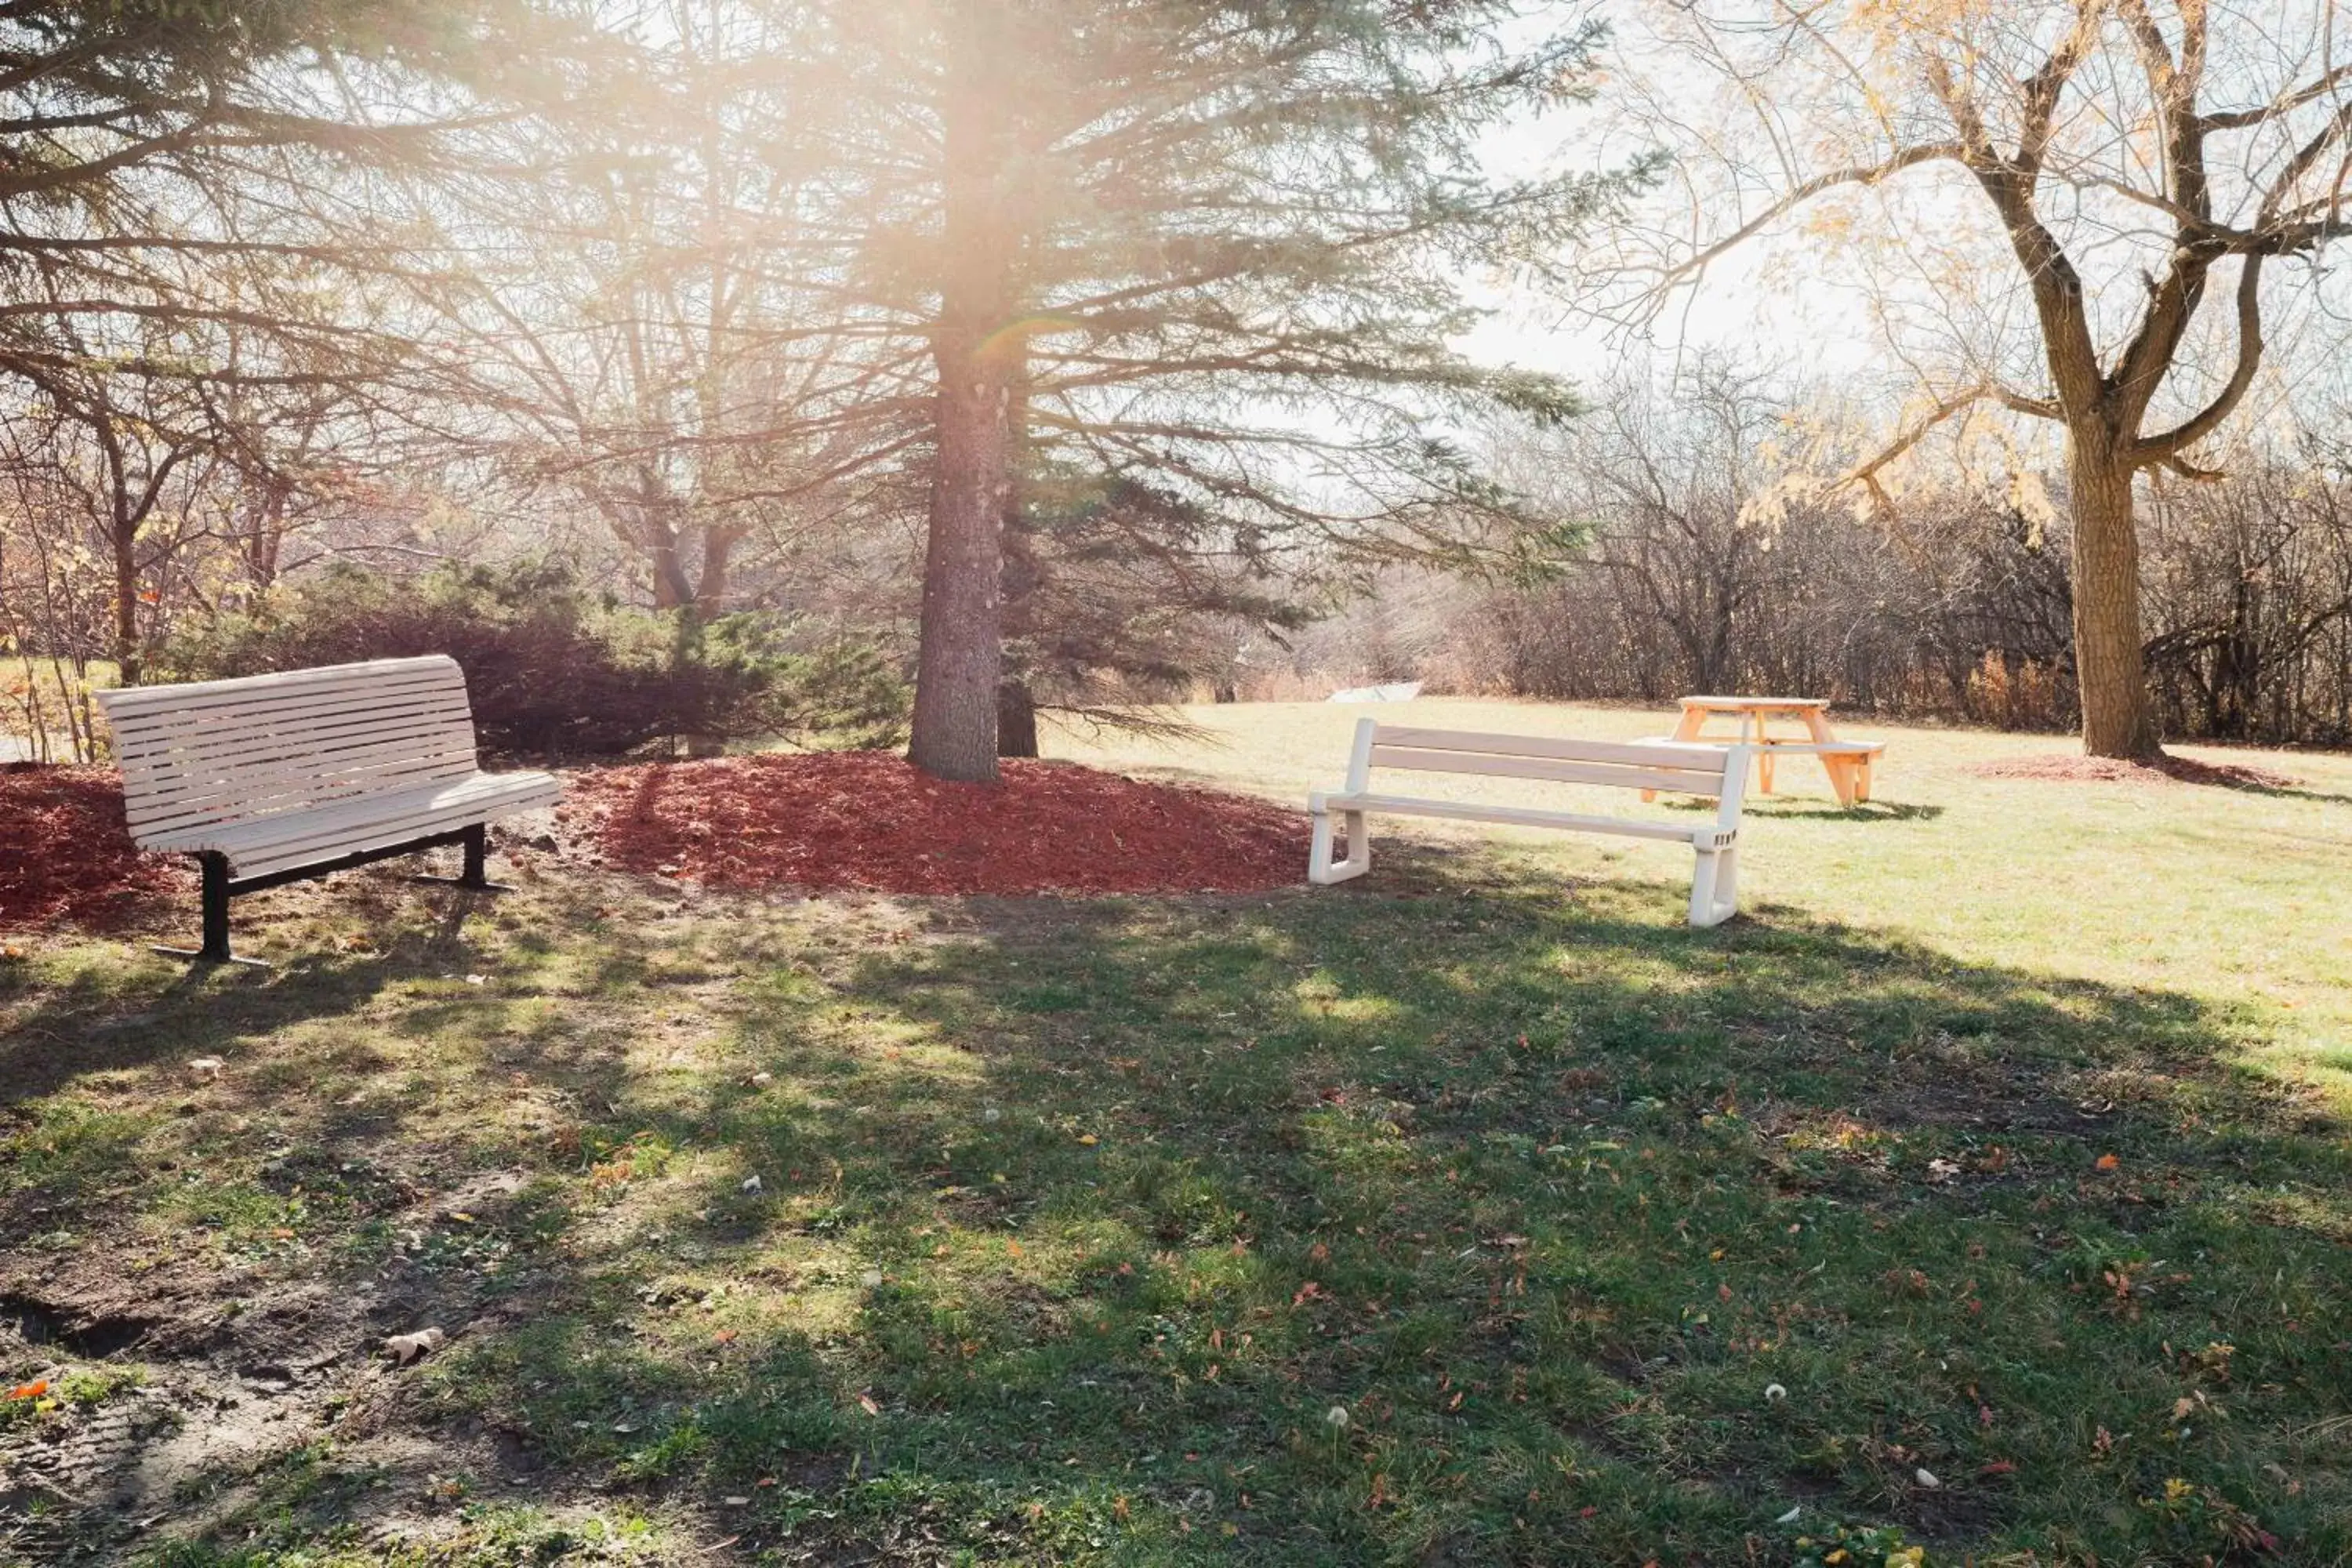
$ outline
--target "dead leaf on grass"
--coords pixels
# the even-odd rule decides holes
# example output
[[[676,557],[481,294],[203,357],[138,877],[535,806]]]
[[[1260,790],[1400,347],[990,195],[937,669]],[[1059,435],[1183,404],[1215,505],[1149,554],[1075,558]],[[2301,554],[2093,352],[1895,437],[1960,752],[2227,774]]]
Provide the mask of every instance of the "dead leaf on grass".
[[[436,1351],[446,1340],[446,1333],[437,1327],[428,1327],[411,1333],[390,1336],[383,1342],[383,1349],[393,1358],[396,1364],[406,1365]]]

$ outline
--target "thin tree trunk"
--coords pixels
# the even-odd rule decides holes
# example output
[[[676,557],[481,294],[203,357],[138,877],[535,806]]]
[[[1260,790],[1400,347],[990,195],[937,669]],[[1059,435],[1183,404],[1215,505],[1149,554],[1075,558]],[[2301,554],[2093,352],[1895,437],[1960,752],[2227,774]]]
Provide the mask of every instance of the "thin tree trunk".
[[[711,524],[704,529],[701,569],[694,588],[694,606],[706,620],[723,614],[730,583],[732,550],[743,536],[740,531]]]
[[[2070,430],[2068,450],[2073,538],[2073,623],[2086,755],[2138,761],[2161,754],[2146,678],[2132,468],[2115,453],[2114,442],[2102,430]]]
[[[1025,683],[1017,679],[1002,680],[998,688],[997,749],[1000,757],[1035,758],[1040,754],[1036,710],[1034,699]]]
[[[138,578],[134,528],[125,529],[118,524],[113,540],[113,581],[114,652],[119,669],[118,683],[126,687],[138,685],[142,675],[138,623]]]

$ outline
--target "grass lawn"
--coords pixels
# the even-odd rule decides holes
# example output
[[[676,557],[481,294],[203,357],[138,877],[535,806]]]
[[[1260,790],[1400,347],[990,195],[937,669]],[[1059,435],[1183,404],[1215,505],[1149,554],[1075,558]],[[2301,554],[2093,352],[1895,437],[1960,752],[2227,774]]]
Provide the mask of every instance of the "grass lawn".
[[[241,902],[240,937],[278,970],[194,975],[116,939],[36,939],[0,975],[0,1385],[49,1384],[0,1405],[0,1561],[272,1564],[363,1563],[1882,1563],[1895,1530],[1936,1563],[2352,1562],[2352,962],[2341,908],[2352,848],[2352,758],[2263,758],[2304,783],[2287,792],[1978,780],[1963,764],[2063,742],[1855,725],[1893,740],[1874,805],[1848,814],[1793,760],[1743,837],[1747,918],[1711,932],[1680,924],[1688,858],[1654,845],[1398,823],[1367,879],[1336,889],[1187,900],[722,900],[518,855],[520,893],[479,905],[373,870]],[[1338,776],[1350,710],[1274,704],[1198,710],[1211,742],[1063,739],[1066,755],[1291,797]],[[1617,735],[1655,731],[1654,714],[1430,700],[1408,711],[1442,724]],[[448,1342],[405,1368],[375,1352],[383,1337],[431,1324]]]

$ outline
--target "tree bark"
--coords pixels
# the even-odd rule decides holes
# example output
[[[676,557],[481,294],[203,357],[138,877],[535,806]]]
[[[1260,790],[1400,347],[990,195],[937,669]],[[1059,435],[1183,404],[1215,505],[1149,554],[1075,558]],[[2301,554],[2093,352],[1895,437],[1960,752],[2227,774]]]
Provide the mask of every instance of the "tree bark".
[[[1040,754],[1036,710],[1034,699],[1025,683],[1018,679],[1003,680],[998,687],[997,749],[999,757],[1034,758]]]
[[[2067,447],[2073,524],[2073,623],[2085,754],[2092,756],[2141,761],[2161,754],[2147,681],[2139,599],[2139,576],[2132,466],[2118,454],[2116,442],[2103,428],[2071,427]]]
[[[919,627],[919,650],[908,756],[918,768],[941,779],[989,783],[996,779],[997,690],[1002,662],[1002,498],[1006,471],[1003,383],[965,332],[942,331],[935,353],[940,380],[936,404],[937,443]]]
[[[118,668],[118,684],[126,687],[139,685],[142,673],[138,622],[138,577],[135,523],[127,528],[118,521],[112,537],[113,575],[114,651]]]
[[[990,72],[986,7],[969,4],[957,12],[959,41],[941,110],[945,184],[941,252],[945,273],[931,350],[937,374],[934,457],[909,759],[921,771],[948,781],[994,782],[997,771],[998,689],[1002,665],[1003,527],[1010,477],[1008,403],[1013,357],[995,335],[1009,319],[1013,249],[1000,183],[1006,155],[1004,83]]]

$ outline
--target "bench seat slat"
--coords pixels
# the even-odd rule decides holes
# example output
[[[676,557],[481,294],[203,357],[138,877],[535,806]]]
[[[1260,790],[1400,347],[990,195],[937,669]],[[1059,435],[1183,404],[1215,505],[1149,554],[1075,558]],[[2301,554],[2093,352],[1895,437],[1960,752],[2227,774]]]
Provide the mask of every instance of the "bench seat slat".
[[[1371,766],[1415,771],[1516,777],[1558,782],[1586,784],[1679,793],[1713,797],[1721,795],[1724,769],[1718,753],[1706,771],[1664,769],[1612,763],[1555,760],[1548,757],[1521,757],[1487,752],[1445,752],[1379,744],[1371,752]]]
[[[142,811],[131,820],[134,837],[142,842],[190,827],[229,822],[265,821],[280,816],[464,778],[475,769],[471,752],[452,752],[430,766],[406,765],[345,773],[331,781],[316,777],[286,779],[267,784],[244,786],[233,792],[165,803]]]
[[[308,755],[324,755],[353,749],[375,749],[404,742],[430,744],[451,739],[471,744],[472,730],[462,719],[442,714],[393,714],[372,725],[347,723],[307,732],[282,726],[267,731],[242,731],[226,737],[208,737],[199,745],[192,736],[186,744],[167,749],[157,747],[124,760],[124,769],[163,784],[195,769],[229,770]]]
[[[1452,731],[1381,724],[1377,731],[1377,746],[1617,763],[1722,774],[1724,743],[1674,741],[1664,737],[1626,742]]]
[[[446,731],[433,736],[409,736],[374,746],[353,746],[310,755],[280,754],[243,765],[208,763],[164,773],[157,783],[136,788],[126,776],[126,811],[135,832],[144,833],[182,816],[261,816],[310,805],[468,774],[476,770],[477,760],[470,738]]]
[[[194,710],[219,704],[292,697],[307,692],[348,689],[390,690],[413,681],[446,686],[457,670],[454,662],[445,656],[434,655],[405,658],[376,660],[180,685],[145,686],[118,689],[102,694],[110,720],[118,711],[129,719],[154,710]]]
[[[142,726],[124,725],[116,729],[119,751],[143,755],[190,745],[216,744],[235,735],[316,730],[323,731],[373,721],[387,723],[400,718],[428,718],[457,724],[470,724],[470,714],[461,693],[444,690],[388,695],[377,701],[263,708],[249,706],[214,710],[201,716],[183,716],[168,721],[157,718]]]
[[[216,852],[226,856],[236,875],[251,876],[398,843],[485,819],[553,804],[561,792],[558,781],[545,773],[517,773],[441,781],[415,789],[364,796],[317,808],[240,823],[214,825],[164,836],[150,847],[186,853]]]
[[[476,770],[474,749],[450,739],[429,750],[417,743],[351,753],[302,769],[285,759],[249,772],[205,771],[181,782],[176,788],[142,793],[138,807],[131,813],[134,823],[151,822],[186,811],[225,809],[234,814],[267,815],[275,800],[309,792],[321,798],[337,798],[374,789],[395,788],[437,777],[456,777]]]
[[[462,728],[439,723],[396,730],[383,735],[352,731],[310,747],[287,737],[255,742],[239,753],[149,760],[136,769],[125,767],[126,790],[134,790],[144,803],[171,803],[248,786],[264,786],[284,778],[328,779],[387,764],[434,765],[454,772],[472,771],[475,750],[472,735]],[[454,756],[464,760],[452,769],[446,759]]]
[[[180,734],[214,732],[223,728],[277,723],[332,722],[339,716],[354,717],[420,708],[441,711],[468,711],[464,693],[445,682],[437,686],[413,681],[374,692],[361,689],[319,691],[299,689],[268,700],[248,694],[232,702],[218,702],[180,710],[152,710],[124,719],[117,728],[123,741],[133,744]]]
[[[1712,845],[1718,834],[1715,822],[1688,826],[1624,817],[1366,794],[1322,795],[1316,797],[1328,809],[1416,816],[1595,832],[1688,844],[1703,837]]]
[[[327,695],[298,691],[282,701],[264,702],[251,699],[175,713],[156,712],[114,726],[121,750],[140,753],[189,741],[212,739],[244,733],[265,733],[332,727],[402,714],[431,714],[470,724],[472,715],[463,689],[446,685],[436,688],[411,685],[373,694],[361,691]]]
[[[351,712],[317,717],[272,714],[244,722],[223,721],[165,734],[118,738],[117,752],[126,771],[168,771],[213,760],[330,749],[356,738],[374,743],[406,734],[445,732],[471,734],[471,726],[462,706],[447,704],[430,708],[394,707],[370,712]]]

